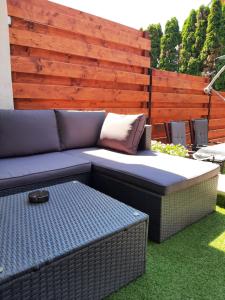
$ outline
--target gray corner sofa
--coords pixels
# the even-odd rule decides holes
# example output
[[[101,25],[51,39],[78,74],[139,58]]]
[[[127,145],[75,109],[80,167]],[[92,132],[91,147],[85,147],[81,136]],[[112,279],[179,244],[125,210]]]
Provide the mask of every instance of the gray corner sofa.
[[[217,185],[219,165],[158,153],[150,151],[150,126],[146,126],[139,147],[137,155],[129,155],[101,148],[96,146],[105,117],[105,112],[90,112],[45,110],[41,111],[0,110],[0,196],[76,179],[150,215],[150,225],[149,236],[153,241],[161,242],[183,228],[215,210]]]

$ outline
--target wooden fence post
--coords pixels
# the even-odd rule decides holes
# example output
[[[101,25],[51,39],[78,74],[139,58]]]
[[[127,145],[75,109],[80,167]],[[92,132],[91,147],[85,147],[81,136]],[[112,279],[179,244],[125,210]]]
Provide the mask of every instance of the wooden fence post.
[[[11,71],[10,52],[9,35],[9,31],[8,26],[10,18],[8,17],[7,4],[7,0],[1,0],[0,3],[0,109],[13,109],[14,107],[13,99],[12,82]]]
[[[211,94],[209,94],[208,97],[208,116],[207,114],[208,123],[208,125],[210,120],[211,114],[211,107],[212,103],[211,100],[212,102]],[[208,83],[212,80],[212,76],[210,76],[209,75],[207,84],[210,84]]]

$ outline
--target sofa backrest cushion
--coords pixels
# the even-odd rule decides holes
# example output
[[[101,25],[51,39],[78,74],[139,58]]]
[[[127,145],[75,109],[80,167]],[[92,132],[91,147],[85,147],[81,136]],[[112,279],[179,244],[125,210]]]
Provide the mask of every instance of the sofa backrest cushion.
[[[100,135],[101,128],[105,118],[105,111],[75,111],[59,110],[55,110],[57,119],[60,138],[61,148],[63,150],[70,149],[96,146],[98,140]]]
[[[40,153],[51,152],[60,150],[60,146],[57,126],[55,114],[53,110],[0,110],[0,157],[9,157],[29,155]]]
[[[109,113],[106,118],[103,124],[101,132],[99,141],[98,142],[98,146],[110,149],[129,154],[136,154],[139,143],[143,133],[146,120],[145,116],[143,114],[135,115],[123,115],[119,114]]]

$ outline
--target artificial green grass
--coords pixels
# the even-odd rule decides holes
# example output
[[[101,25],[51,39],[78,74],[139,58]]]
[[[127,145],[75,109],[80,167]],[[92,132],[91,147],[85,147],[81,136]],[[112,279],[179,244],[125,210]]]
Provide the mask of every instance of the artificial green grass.
[[[174,300],[198,299],[211,300],[225,300],[225,209],[217,207],[216,212],[187,228],[161,244],[156,244],[151,242],[148,244],[147,259],[147,269],[145,274],[134,282],[109,297],[108,300],[146,300],[150,299],[165,300],[169,299]]]

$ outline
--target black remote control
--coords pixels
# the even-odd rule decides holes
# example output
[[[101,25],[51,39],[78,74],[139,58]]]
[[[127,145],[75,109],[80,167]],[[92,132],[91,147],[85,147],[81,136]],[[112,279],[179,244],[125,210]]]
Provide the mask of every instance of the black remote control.
[[[31,192],[28,195],[29,202],[32,203],[38,204],[39,203],[44,203],[48,201],[49,199],[49,192],[45,190],[39,190]]]

